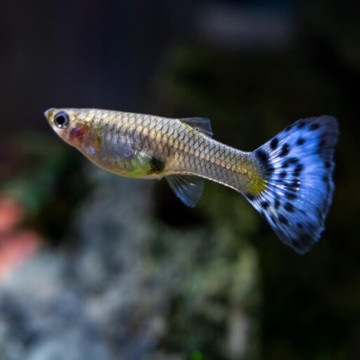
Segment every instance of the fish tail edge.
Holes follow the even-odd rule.
[[[324,116],[301,119],[288,126],[274,137],[253,152],[265,178],[265,188],[260,192],[254,194],[250,193],[244,194],[247,199],[261,215],[265,217],[281,241],[292,248],[299,254],[306,254],[319,239],[325,227],[325,221],[331,204],[334,189],[333,174],[335,164],[333,159],[335,146],[338,138],[338,123],[335,117],[324,115]]]

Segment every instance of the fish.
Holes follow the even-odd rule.
[[[289,125],[266,143],[251,152],[242,151],[214,140],[210,120],[206,118],[173,118],[109,110],[77,108],[50,108],[43,113],[51,127],[61,139],[78,150],[94,164],[105,170],[125,177],[155,179],[165,178],[176,195],[187,206],[194,207],[202,195],[205,179],[213,181],[229,187],[242,194],[268,222],[281,241],[299,254],[306,254],[318,240],[325,228],[325,222],[332,200],[334,189],[333,173],[335,165],[334,160],[334,151],[339,132],[338,122],[335,117],[327,115],[300,119]]]

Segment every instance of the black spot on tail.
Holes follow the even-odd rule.
[[[318,129],[320,125],[317,123],[312,123],[310,126],[310,130],[314,130]]]
[[[305,126],[306,122],[305,120],[301,120],[297,122],[298,129],[301,129]]]
[[[270,147],[273,151],[274,150],[277,148],[279,141],[275,136],[271,141],[270,143]]]
[[[283,179],[287,176],[287,172],[286,171],[282,171],[279,175],[279,177]]]
[[[297,140],[296,145],[300,146],[304,144],[305,143],[305,139],[301,137]]]
[[[282,147],[282,149],[279,155],[280,157],[284,157],[288,155],[290,150],[290,148],[289,144],[285,143]]]
[[[246,198],[250,201],[254,201],[256,197],[255,195],[249,193],[245,193],[247,194],[244,194]]]
[[[286,193],[285,194],[286,198],[290,200],[294,200],[297,199],[297,195],[293,193],[288,192]]]
[[[267,201],[262,201],[260,204],[262,208],[266,210],[266,208],[267,210],[269,206],[269,202]]]
[[[278,216],[278,220],[281,221],[279,222],[285,225],[288,225],[288,222],[286,218],[281,214]]]
[[[275,209],[278,209],[280,207],[281,203],[279,199],[277,198],[276,197],[274,204]]]
[[[265,188],[255,196],[247,195],[247,198],[254,206],[268,221],[283,243],[292,247],[299,254],[305,254],[319,239],[324,229],[324,223],[331,203],[334,186],[332,177],[334,166],[333,156],[338,134],[338,127],[336,119],[328,116],[302,119],[289,126],[254,152],[255,157],[265,179]]]
[[[263,149],[259,149],[255,151],[255,155],[258,160],[259,160],[265,171],[267,176],[271,175],[273,173],[274,169],[269,159],[269,156],[266,151],[262,150]]]
[[[293,175],[296,177],[299,177],[300,173],[303,171],[304,167],[304,165],[300,163],[301,164],[297,164],[294,171]]]
[[[293,213],[294,211],[294,207],[291,203],[287,202],[284,207],[287,212]]]

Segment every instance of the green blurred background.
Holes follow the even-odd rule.
[[[296,1],[266,0],[198,1],[183,0],[85,1],[5,1],[0,2],[0,97],[1,101],[0,166],[0,359],[47,359],[205,360],[360,359],[360,245],[357,221],[359,213],[358,112],[360,73],[360,5],[353,1],[328,0]],[[178,201],[164,182],[123,179],[97,169],[53,133],[43,117],[43,111],[50,107],[92,107],[179,117],[201,116],[211,118],[215,139],[243,150],[254,150],[288,124],[302,117],[330,114],[339,118],[340,138],[336,151],[335,194],[322,239],[306,256],[300,256],[280,243],[268,225],[240,195],[217,184],[207,182],[203,197],[195,209],[186,208]]]

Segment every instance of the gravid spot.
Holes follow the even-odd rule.
[[[163,170],[165,166],[165,162],[157,158],[153,157],[150,160],[150,169],[149,173],[159,173]]]

